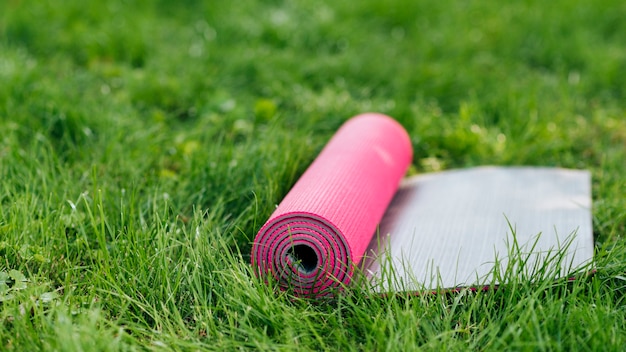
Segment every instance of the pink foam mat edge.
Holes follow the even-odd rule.
[[[375,113],[367,113],[353,117],[343,124],[284,198],[258,233],[253,243],[251,262],[261,276],[272,275],[279,282],[281,287],[293,289],[296,294],[307,295],[324,295],[329,289],[347,285],[350,281],[355,267],[361,261],[381,219],[412,159],[412,150],[410,138],[402,126],[390,117]]]

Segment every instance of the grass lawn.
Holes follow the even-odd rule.
[[[5,0],[0,2],[0,350],[32,351],[151,350],[542,350],[623,350],[626,341],[626,4],[623,0],[487,1],[420,0],[164,1]],[[521,279],[492,292],[373,298],[357,286],[331,302],[297,299],[256,279],[249,264],[251,242],[258,229],[337,128],[351,115],[375,110],[395,117],[411,134],[415,154],[410,173],[484,165],[532,165],[590,169],[593,176],[593,212],[597,273],[569,284],[549,277],[533,283]]]

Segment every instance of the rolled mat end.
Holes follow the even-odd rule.
[[[356,266],[360,262],[382,216],[412,159],[412,149],[409,136],[399,123],[387,116],[375,113],[357,115],[345,122],[285,197],[258,233],[253,244],[251,262],[261,276],[272,275],[283,289],[289,289],[299,296],[321,296],[349,284]]]

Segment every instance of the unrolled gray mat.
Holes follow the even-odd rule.
[[[494,284],[492,272],[497,261],[501,271],[505,269],[512,253],[528,260],[520,270],[530,276],[548,260],[556,255],[562,259],[554,270],[561,276],[567,276],[573,271],[591,261],[593,254],[593,242],[591,208],[591,177],[589,171],[554,168],[521,167],[479,167],[419,175],[404,180],[382,219],[377,236],[371,240],[363,266],[365,272],[381,291],[415,291],[438,288],[471,287]],[[386,270],[392,270],[395,281],[382,273]]]

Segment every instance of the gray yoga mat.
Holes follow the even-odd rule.
[[[562,261],[548,264],[558,276],[565,277],[591,261],[594,252],[591,211],[591,177],[589,171],[554,168],[522,167],[479,167],[419,175],[404,180],[388,208],[381,222],[378,235],[371,240],[363,266],[365,272],[381,291],[416,291],[439,288],[472,287],[494,284],[492,273],[497,259],[501,270],[506,269],[510,254],[527,260],[520,272],[530,277],[548,260],[554,260],[559,250]],[[393,270],[395,282],[382,273],[386,270]]]

